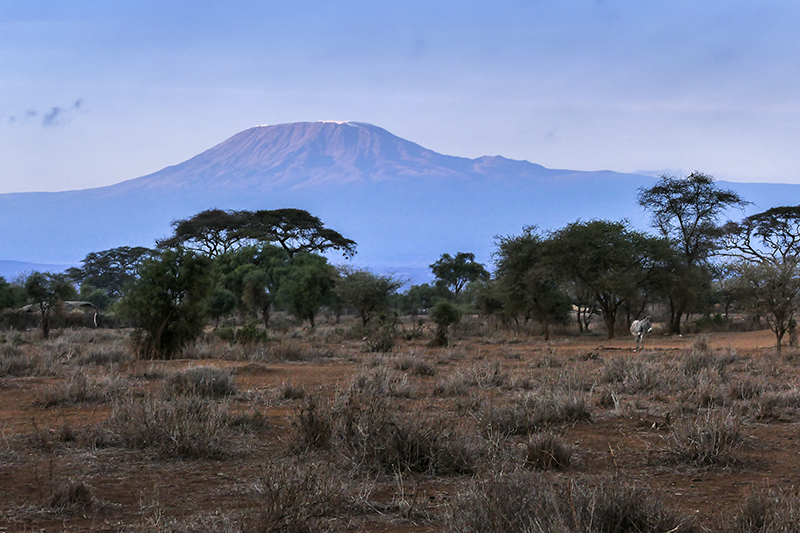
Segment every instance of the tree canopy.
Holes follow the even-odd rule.
[[[341,251],[347,257],[354,255],[356,250],[356,243],[332,229],[325,227],[320,219],[304,210],[290,209],[241,211],[214,209],[203,211],[186,219],[173,221],[174,235],[156,242],[160,249],[182,247],[215,258],[240,246],[251,244],[276,243],[286,251],[290,257],[302,252],[324,252],[331,249]]]
[[[445,253],[434,263],[430,265],[431,270],[436,278],[453,292],[456,301],[460,292],[467,283],[483,279],[488,279],[489,273],[482,264],[475,261],[474,253],[458,252],[454,258],[450,254]]]
[[[712,176],[695,171],[683,179],[663,174],[660,179],[652,188],[639,188],[638,203],[650,213],[653,227],[679,251],[682,265],[674,272],[682,272],[683,276],[676,276],[671,286],[675,289],[667,294],[670,305],[671,319],[670,329],[673,334],[681,334],[681,317],[700,294],[698,282],[705,277],[705,261],[717,247],[722,233],[718,223],[723,212],[732,207],[743,207],[748,204],[736,192],[717,187]],[[692,286],[693,290],[684,290]]]
[[[90,252],[82,261],[82,267],[69,268],[66,272],[70,279],[81,285],[85,284],[106,291],[109,297],[116,298],[121,297],[124,286],[135,279],[138,268],[146,258],[151,257],[155,252],[149,248],[124,246],[98,252]]]
[[[121,314],[133,323],[141,332],[139,347],[141,355],[155,359],[167,359],[179,352],[182,347],[202,333],[207,311],[207,300],[213,285],[210,260],[206,257],[186,250],[166,250],[158,257],[145,260],[140,269],[140,276],[130,287],[120,305]]]
[[[575,222],[550,234],[549,252],[563,279],[576,282],[591,292],[598,303],[607,329],[609,338],[613,338],[617,312],[625,301],[635,297],[652,275],[659,262],[663,244],[660,240],[646,234],[632,230],[625,221],[617,222],[601,220]]]

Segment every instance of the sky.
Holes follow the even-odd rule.
[[[0,192],[53,191],[99,187],[142,176],[181,162],[243,130],[261,124],[330,120],[368,122],[439,153],[473,158],[492,154],[526,160],[552,168],[686,175],[696,170],[729,181],[800,183],[800,2],[763,0],[550,0],[440,1],[320,0],[316,1],[6,0],[0,2]]]

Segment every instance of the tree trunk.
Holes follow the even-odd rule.
[[[41,325],[42,335],[43,339],[49,339],[49,312],[44,311],[42,312]]]
[[[269,327],[270,314],[270,310],[271,304],[264,307],[262,307],[262,317],[264,322],[265,328]]]
[[[613,312],[609,311],[607,312],[603,312],[603,317],[607,330],[609,341],[615,337],[615,330],[616,314]]]
[[[681,335],[681,318],[683,314],[683,309],[676,309],[673,316],[671,318],[671,323],[670,328],[671,334],[677,335]]]

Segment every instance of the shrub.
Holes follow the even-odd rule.
[[[231,433],[228,423],[227,409],[222,404],[198,397],[177,397],[169,400],[157,399],[151,395],[141,399],[127,398],[114,405],[108,420],[108,426],[119,442],[124,446],[135,449],[153,449],[165,457],[198,458],[218,458],[228,455]]]
[[[439,300],[430,311],[429,317],[437,326],[435,337],[431,342],[431,346],[448,346],[447,331],[450,325],[458,323],[461,317],[461,313],[456,305],[446,300]]]
[[[366,374],[361,374],[355,377],[351,385],[351,388],[369,395],[393,397],[400,397],[409,398],[413,396],[414,391],[414,387],[409,384],[406,376],[395,371],[382,368],[377,368]]]
[[[341,482],[337,481],[337,474],[327,467],[316,464],[305,464],[293,459],[293,461],[269,463],[253,486],[256,494],[255,502],[258,510],[247,514],[244,521],[244,531],[270,531],[292,533],[302,533],[324,530],[321,520],[334,514],[346,505]]]
[[[508,473],[493,473],[471,482],[467,489],[459,494],[449,506],[447,514],[447,532],[475,532],[490,531],[494,533],[533,531],[544,533],[591,532],[637,533],[641,532],[660,533],[688,533],[697,531],[690,516],[684,516],[665,507],[661,500],[645,490],[608,481],[596,488],[590,488],[569,480],[558,481],[543,474],[519,470]]]
[[[330,445],[333,429],[332,415],[329,409],[319,409],[319,398],[308,398],[298,410],[290,422],[294,432],[289,448],[296,452],[303,452],[313,449],[327,449]]]
[[[743,443],[739,421],[730,414],[709,411],[704,415],[699,415],[689,420],[683,420],[673,423],[669,442],[668,453],[679,462],[688,463],[700,466],[729,464],[736,461],[735,452]]]
[[[82,481],[72,481],[65,483],[57,484],[51,494],[48,503],[48,507],[58,513],[69,514],[85,511],[91,509],[94,504],[94,499],[92,491],[90,487]]]
[[[305,388],[301,385],[295,385],[290,382],[288,383],[283,383],[280,390],[279,394],[281,399],[288,400],[303,399],[306,397],[306,393]]]
[[[176,372],[168,377],[165,387],[165,392],[169,395],[177,394],[188,395],[193,395],[211,398],[221,398],[234,395],[238,392],[231,373],[229,370],[208,366],[199,366]]]
[[[480,417],[486,431],[503,435],[525,435],[555,424],[588,420],[591,416],[587,400],[584,395],[559,393],[544,393],[540,391],[517,396],[513,403],[507,405],[493,406],[486,407]]]
[[[744,533],[774,533],[796,531],[800,520],[800,497],[795,493],[788,493],[779,489],[771,489],[751,494],[743,505],[734,520],[733,531]]]
[[[571,460],[572,452],[571,448],[565,445],[558,436],[551,433],[541,433],[531,436],[527,443],[526,447],[525,466],[531,468],[542,470],[556,469],[568,467]]]
[[[116,377],[108,377],[99,381],[90,379],[85,372],[76,372],[65,382],[51,386],[37,394],[36,403],[43,407],[51,407],[66,404],[91,403],[101,403],[109,400],[125,391],[130,386],[127,379]]]
[[[154,359],[170,359],[187,344],[202,334],[206,316],[206,298],[212,287],[212,280],[210,259],[180,249],[163,251],[158,258],[146,259],[139,268],[139,277],[128,287],[119,307],[121,315],[132,322],[138,329],[132,340],[142,356]]]
[[[292,423],[295,430],[295,451],[304,451],[312,448],[323,449],[335,449],[338,455],[346,459],[348,464],[367,471],[390,473],[406,471],[436,475],[447,475],[471,473],[475,470],[480,450],[453,426],[445,420],[422,416],[418,413],[398,414],[396,407],[387,401],[386,397],[351,389],[346,397],[340,398],[335,406],[322,408],[315,403],[306,405],[296,416]]]

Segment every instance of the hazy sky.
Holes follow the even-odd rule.
[[[624,0],[414,1],[347,0],[291,1],[7,0],[0,2],[0,192],[77,189],[105,185],[140,176],[180,162],[251,126],[299,121],[344,120],[368,122],[441,153],[461,156],[502,155],[554,168],[666,172],[680,176],[699,169],[720,179],[800,183],[800,1]]]

